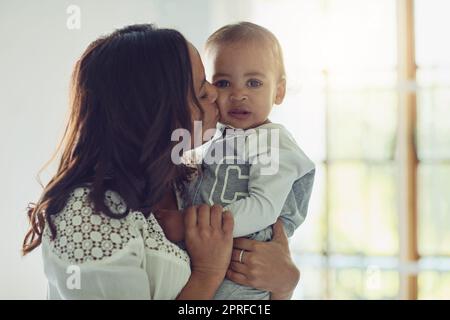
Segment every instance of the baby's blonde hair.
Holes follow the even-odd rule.
[[[275,59],[277,66],[276,66],[279,73],[280,79],[285,79],[286,75],[285,71],[283,55],[281,46],[278,40],[272,32],[265,28],[256,24],[249,22],[238,22],[238,23],[226,25],[220,28],[216,31],[207,39],[205,47],[207,51],[215,46],[226,44],[230,44],[250,42],[259,42],[265,44],[271,51]]]

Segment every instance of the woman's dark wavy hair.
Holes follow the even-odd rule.
[[[178,31],[167,29],[159,29],[149,23],[124,27],[91,43],[75,65],[72,78],[70,105],[70,117],[61,143],[58,149],[63,151],[57,172],[45,187],[39,200],[28,209],[30,228],[25,237],[22,248],[25,255],[41,244],[44,226],[47,221],[54,240],[56,233],[51,217],[62,211],[70,194],[76,187],[89,184],[91,191],[89,195],[96,211],[117,218],[104,204],[104,192],[108,189],[117,191],[127,204],[128,210],[121,218],[125,217],[131,210],[138,210],[148,216],[151,209],[174,184],[180,186],[193,171],[187,167],[174,165],[171,159],[171,150],[175,143],[171,141],[172,131],[180,127],[192,131],[191,102],[203,113],[193,90],[192,71],[187,41]]]

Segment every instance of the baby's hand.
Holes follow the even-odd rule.
[[[185,228],[184,227],[184,219],[182,211],[173,210],[157,209],[154,215],[164,232],[167,239],[174,243],[178,242],[183,241],[185,237],[184,232]]]

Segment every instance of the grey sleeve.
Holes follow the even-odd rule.
[[[312,192],[315,174],[315,168],[294,182],[292,189],[288,196],[281,212],[281,218],[288,237],[291,237],[296,229],[303,223],[306,217],[310,198]]]

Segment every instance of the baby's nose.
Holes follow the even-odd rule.
[[[230,94],[230,99],[233,101],[244,101],[248,99],[248,96],[246,94],[240,93],[235,93],[231,95]]]
[[[230,96],[231,101],[241,101],[246,100],[248,99],[247,92],[245,89],[246,88],[241,88],[235,87]]]

